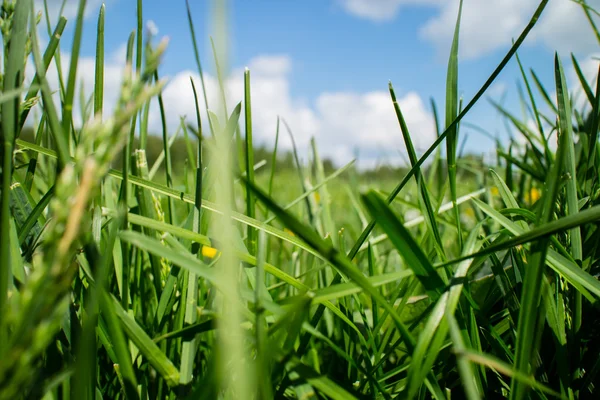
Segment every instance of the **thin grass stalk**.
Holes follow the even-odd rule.
[[[419,199],[422,203],[425,210],[424,214],[428,228],[433,236],[435,249],[442,260],[446,260],[446,257],[436,219],[436,213],[432,205],[426,183],[419,167],[415,173],[415,179],[419,193]],[[398,122],[400,126],[406,148],[408,153],[411,166],[415,165],[417,161],[417,157],[408,128],[396,97],[391,81],[388,86]],[[457,208],[455,198],[452,205]]]
[[[203,70],[200,59],[195,31],[190,7],[189,0],[186,0],[186,8],[188,20],[188,23],[192,40],[194,52],[194,55],[201,83],[204,102],[206,110],[210,109],[209,105],[208,100],[204,78]],[[210,130],[213,135],[214,133],[210,118],[208,120]]]
[[[45,67],[44,71],[47,71],[53,58],[57,55],[56,51],[58,47],[61,36],[65,28],[67,20],[64,18],[60,18],[58,23],[45,50],[43,57]],[[23,102],[26,103],[32,101],[38,94],[40,90],[40,82],[38,74],[36,72]],[[32,108],[25,108],[21,111],[20,124],[20,128],[22,129]],[[45,117],[45,113],[44,115],[41,117]]]
[[[292,148],[297,171],[303,193],[308,192],[302,166],[299,159],[298,154],[297,147],[291,130],[289,126],[285,120],[281,117],[281,121],[286,129],[290,137],[292,144]],[[305,199],[306,204],[309,222],[313,227],[315,220],[314,215],[309,197]]]
[[[9,206],[13,171],[13,153],[15,140],[18,136],[18,121],[20,98],[16,97],[1,104],[2,117],[0,135],[2,176],[0,200],[0,244],[0,260],[4,260],[0,273],[0,313],[4,313],[4,309],[10,285],[11,267],[11,255],[9,238],[10,232],[10,223],[11,215]],[[10,44],[4,77],[4,84],[3,91],[8,92],[18,88],[22,85],[25,69],[25,45],[27,37],[27,25],[32,5],[30,1],[25,0],[17,3],[14,11],[11,31]],[[6,339],[4,329],[0,333],[0,339],[4,343]]]
[[[537,106],[535,99],[533,95],[529,81],[523,67],[520,58],[517,52],[515,55],[516,62],[517,61],[522,78],[525,84],[529,99],[531,103],[533,117],[535,118],[536,124],[540,134],[540,137],[544,146],[544,153],[546,158],[546,162],[549,163],[550,161],[550,151],[548,147],[548,144],[540,117],[540,113]]]
[[[462,252],[463,242],[460,215],[459,209],[456,203],[457,194],[456,181],[456,173],[457,169],[456,160],[456,146],[458,139],[458,124],[452,126],[452,123],[456,118],[459,112],[458,107],[458,53],[460,24],[463,2],[464,1],[460,0],[459,7],[448,65],[446,88],[446,120],[445,124],[448,130],[448,136],[446,139],[446,153],[447,158],[449,183],[452,201],[454,206],[459,249]]]
[[[272,194],[276,167],[277,159],[277,155],[280,127],[280,119],[278,115],[276,124],[275,141],[271,161],[271,169],[269,178],[268,191],[269,196],[273,195]]]
[[[171,159],[168,136],[168,132],[165,109],[162,94],[158,94],[158,101],[161,120],[161,125],[163,144],[163,149],[165,157],[166,186],[171,188],[173,186],[172,169]],[[172,224],[175,219],[174,212],[175,208],[173,200],[169,198],[167,203],[168,217],[167,221]],[[154,71],[154,81],[159,82],[158,72]]]
[[[119,206],[124,216],[122,223],[122,229],[127,229],[128,225],[129,191],[129,173],[131,169],[131,135],[129,135],[126,141],[122,154],[122,166],[123,180],[121,184],[119,195]],[[121,247],[121,254],[123,262],[122,277],[122,292],[121,303],[124,308],[128,309],[129,302],[130,280],[130,263],[131,257],[128,244],[123,243]],[[135,31],[131,31],[127,44],[126,64],[128,67],[127,73],[130,75],[124,79],[131,79],[131,67],[133,64],[133,44]]]
[[[245,131],[245,141],[246,147],[245,151],[246,167],[246,176],[249,181],[254,183],[254,157],[253,140],[252,125],[251,96],[250,72],[247,68],[244,73],[244,91]],[[249,225],[247,228],[247,248],[250,254],[256,254],[256,230]],[[246,189],[246,215],[251,218],[255,218],[255,201],[253,193]]]
[[[193,79],[189,78],[193,90],[196,109],[196,121],[198,128],[198,148],[196,164],[195,203],[194,201],[192,229],[196,233],[201,233],[202,203],[202,128],[199,103],[196,89]],[[185,307],[185,326],[188,327],[196,323],[197,319],[196,303],[199,295],[198,276],[192,272],[186,271],[188,278],[188,282]],[[181,361],[180,380],[181,384],[185,385],[190,383],[193,378],[193,371],[194,361],[197,349],[197,337],[195,336],[190,340],[184,341],[181,353],[182,363]],[[199,249],[200,245],[196,243],[192,245],[192,253],[201,258],[202,253]]]
[[[104,85],[104,42],[105,20],[105,4],[103,3],[100,9],[98,20],[97,29],[95,76],[94,99],[94,114],[98,117],[102,117],[103,109]]]
[[[59,95],[62,102],[64,102],[66,92],[63,73],[62,64],[61,60],[60,43],[58,45],[54,59],[57,70],[58,79],[59,83]],[[48,5],[48,0],[44,0],[44,7],[45,17],[47,24],[47,32],[49,37],[51,37],[51,24]],[[63,14],[64,8],[66,4],[67,0],[63,0],[59,12],[59,24],[60,20],[64,19]],[[65,18],[65,23],[67,21]]]
[[[83,29],[84,15],[86,4],[86,0],[80,0],[79,3],[76,22],[75,31],[71,53],[70,64],[66,90],[65,101],[63,106],[62,123],[62,128],[67,140],[71,138],[72,129],[74,130],[72,115],[73,111],[73,104],[76,86],[77,72]]]

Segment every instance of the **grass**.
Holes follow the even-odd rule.
[[[244,90],[233,110],[226,110],[222,78],[228,69],[224,30],[211,40],[221,88],[218,108],[210,109],[203,82],[195,90],[196,120],[180,127],[185,143],[186,168],[174,169],[164,109],[158,70],[167,42],[154,45],[143,33],[143,0],[137,2],[138,14],[128,44],[127,63],[118,104],[111,116],[103,104],[105,16],[103,6],[98,9],[94,92],[80,100],[85,123],[79,128],[72,120],[85,0],[80,0],[69,70],[63,72],[58,50],[67,19],[61,18],[54,27],[46,17],[47,32],[55,32],[42,55],[33,0],[5,1],[1,7],[3,47],[1,110],[0,305],[0,398],[64,399],[365,398],[596,398],[600,393],[599,331],[600,267],[600,203],[599,168],[600,80],[586,81],[575,57],[571,57],[587,101],[583,110],[574,108],[562,64],[565,56],[555,55],[555,81],[546,84],[522,65],[516,53],[548,3],[543,0],[502,61],[464,108],[458,95],[460,10],[448,64],[444,123],[439,123],[436,103],[432,103],[439,138],[419,157],[391,83],[389,88],[400,130],[407,148],[410,167],[404,177],[375,179],[360,173],[352,163],[328,172],[313,140],[309,162],[303,163],[294,147],[292,169],[276,169],[280,128],[293,138],[293,128],[282,117],[272,122],[276,133],[271,160],[257,159],[253,145],[251,70],[244,73]],[[460,126],[509,62],[518,63],[526,90],[520,104],[535,123],[534,128],[496,103],[492,103],[524,140],[497,141],[495,163],[459,155]],[[162,153],[151,169],[146,158],[150,101],[158,97],[162,122]],[[60,83],[58,104],[44,75],[52,62],[68,78]],[[186,6],[198,71],[203,78],[191,8]],[[26,118],[34,124],[34,140],[23,140]],[[24,79],[25,64],[33,61],[36,77]],[[580,2],[598,39],[590,6]],[[224,10],[216,6],[214,19],[224,28]],[[36,118],[27,115],[34,102],[42,112]],[[441,158],[440,145],[445,141],[447,158]],[[115,170],[113,160],[121,154],[122,163]]]

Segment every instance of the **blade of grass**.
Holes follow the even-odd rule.
[[[105,4],[102,4],[99,14],[97,28],[96,56],[95,75],[94,102],[94,114],[98,116],[102,116],[103,108],[104,86],[104,36],[105,14]]]
[[[303,169],[298,156],[297,148],[293,134],[290,128],[285,119],[281,118],[281,121],[286,129],[291,140],[294,159],[302,190],[303,194],[308,191],[306,185]],[[308,218],[312,226],[314,226],[314,215],[310,201],[307,197],[306,199],[306,203]]]
[[[76,128],[72,124],[73,103],[75,95],[77,72],[83,30],[84,14],[87,0],[80,0],[77,11],[75,30],[71,52],[69,72],[67,82],[65,100],[64,99],[62,118],[62,129],[67,141],[71,138],[71,131]]]
[[[206,92],[206,87],[204,79],[203,71],[200,59],[194,27],[192,19],[191,10],[189,4],[189,0],[186,0],[186,8],[190,32],[192,39],[195,59],[197,66],[201,82],[204,101],[205,109],[210,109]],[[209,118],[209,126],[212,133],[214,134],[214,131]]]
[[[466,348],[462,336],[462,334],[453,313],[446,312],[445,316],[448,323],[449,330],[454,346],[454,350],[457,356],[457,361],[458,367],[465,392],[466,398],[470,400],[480,399],[481,397],[476,385],[475,380],[474,372],[469,362],[464,355],[464,352]]]
[[[443,246],[436,219],[436,215],[433,208],[425,180],[419,167],[415,173],[415,177],[416,183],[419,189],[419,199],[425,210],[421,210],[426,222],[428,228],[433,236],[435,249],[442,260],[446,260],[445,252]],[[405,145],[408,153],[411,166],[414,166],[417,162],[417,157],[408,128],[401,110],[396,98],[395,92],[391,82],[389,84],[389,90],[404,140]],[[454,199],[454,205],[456,208],[456,199]]]
[[[427,292],[433,299],[437,299],[441,295],[446,285],[438,273],[433,267],[419,246],[395,214],[389,207],[381,196],[371,189],[367,194],[362,196],[362,200],[372,217],[386,233],[404,260],[407,267],[413,270]]]
[[[458,139],[458,124],[453,124],[458,114],[458,57],[459,39],[460,23],[462,12],[463,1],[460,0],[458,12],[448,64],[446,88],[446,103],[445,124],[448,131],[446,142],[446,151],[449,182],[451,197],[454,207],[459,249],[462,250],[463,244],[460,215],[459,209],[456,203],[457,194],[456,183],[456,146]]]
[[[253,183],[254,181],[254,155],[252,131],[251,95],[250,72],[247,68],[244,73],[244,93],[245,99],[244,103],[245,117],[245,141],[246,147],[245,151],[246,167],[246,176],[249,181]],[[247,247],[250,254],[256,254],[256,230],[248,225],[247,230]],[[255,201],[253,195],[249,190],[246,193],[246,213],[248,217],[255,218]]]
[[[548,144],[540,117],[540,113],[537,106],[535,99],[533,95],[529,81],[523,67],[520,59],[518,53],[514,55],[518,64],[520,72],[528,94],[532,109],[532,113],[537,125],[544,148],[547,163],[550,162],[550,149],[548,148]]]
[[[178,385],[180,380],[179,371],[167,357],[137,323],[122,307],[119,301],[115,297],[111,297],[112,305],[124,331],[148,361],[165,380],[169,386],[173,387]]]
[[[0,200],[0,236],[5,239],[0,241],[0,259],[4,261],[0,273],[0,313],[4,313],[4,309],[10,285],[11,267],[11,254],[9,241],[11,216],[9,207],[13,168],[13,155],[15,140],[18,135],[18,115],[20,98],[16,97],[1,104],[2,118],[0,128],[0,152],[2,171],[2,176]],[[24,79],[25,67],[25,47],[27,36],[27,23],[30,16],[31,1],[19,1],[15,6],[10,34],[11,38],[3,81],[4,85],[3,92],[9,92],[20,87]],[[4,344],[6,339],[4,329],[0,333],[0,339]]]
[[[44,71],[47,71],[58,47],[59,42],[66,25],[67,21],[65,18],[61,17],[54,31],[50,37],[50,40],[43,56]],[[24,100],[25,103],[32,101],[37,96],[40,89],[40,79],[37,71],[28,90]],[[25,108],[21,111],[20,122],[20,126],[22,130],[31,109],[32,108]],[[43,117],[46,117],[44,113]]]

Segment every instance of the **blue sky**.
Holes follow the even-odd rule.
[[[443,119],[447,59],[459,0],[230,0],[230,73],[227,86],[229,104],[243,100],[242,67],[249,66],[252,75],[254,129],[258,142],[273,143],[277,114],[287,120],[302,150],[306,150],[311,137],[315,137],[323,155],[331,157],[339,164],[348,162],[359,147],[360,164],[367,166],[380,162],[400,162],[403,149],[402,138],[387,91],[388,80],[393,83],[417,148],[424,150],[435,139],[429,101],[433,96]],[[518,36],[537,6],[536,0],[464,0],[460,47],[459,88],[465,102],[469,101],[507,51],[512,39]],[[562,56],[573,91],[577,84],[568,58],[573,51],[591,77],[599,64],[591,58],[598,53],[598,45],[579,6],[568,0],[551,0],[541,19],[520,52],[525,67],[534,69],[553,93],[553,59],[555,49]],[[144,0],[144,22],[157,28],[157,37],[169,36],[169,47],[159,72],[171,80],[164,93],[171,133],[175,132],[181,113],[193,117],[193,102],[189,82],[190,77],[197,78],[184,0],[163,1]],[[107,104],[117,90],[124,57],[125,43],[136,22],[135,0],[106,0]],[[190,0],[209,93],[209,103],[215,103],[217,94],[209,36],[212,31],[212,1]],[[101,1],[88,0],[80,76],[91,90],[95,44],[95,23]],[[498,100],[505,94],[510,109],[519,112],[516,83],[519,78],[517,64],[512,62],[490,90],[488,95]],[[465,119],[505,138],[504,125],[485,99]],[[468,136],[466,150],[478,152],[490,149],[493,142],[465,127],[461,133]],[[67,0],[65,14],[70,21],[61,50],[68,58],[77,0]],[[58,10],[61,0],[48,0],[52,11]],[[153,113],[150,126],[159,127],[158,116]],[[600,7],[600,0],[592,0],[589,4]],[[289,141],[284,138],[281,145],[289,147]]]

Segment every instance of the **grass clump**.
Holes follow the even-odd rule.
[[[560,58],[555,56],[554,98],[534,73],[529,78],[517,57],[528,95],[522,104],[536,122],[533,128],[495,104],[524,140],[498,141],[494,164],[457,154],[461,122],[517,52],[548,3],[543,0],[498,67],[464,108],[457,94],[460,11],[448,66],[445,121],[434,144],[418,157],[391,82],[389,88],[410,163],[399,184],[388,176],[364,191],[358,183],[365,178],[350,164],[336,169],[321,159],[314,140],[310,165],[301,164],[295,148],[284,171],[278,168],[279,127],[292,134],[285,120],[277,119],[277,140],[265,171],[254,171],[264,158],[253,146],[251,71],[245,71],[245,88],[235,108],[228,110],[222,89],[221,108],[209,109],[205,88],[193,86],[196,103],[196,123],[182,125],[185,168],[174,169],[161,92],[164,85],[158,70],[166,41],[155,47],[143,35],[143,0],[138,0],[137,28],[129,38],[126,67],[117,108],[110,116],[103,107],[104,5],[98,11],[95,88],[83,109],[83,126],[74,126],[72,116],[85,1],[80,1],[67,80],[59,84],[60,108],[44,74],[53,62],[63,77],[57,44],[67,21],[61,17],[42,55],[33,0],[4,1],[0,10],[4,52],[1,82],[0,333],[0,398],[90,399],[283,398],[497,398],[593,398],[600,393],[599,331],[600,265],[600,205],[598,128],[600,123],[600,79],[588,83],[572,57],[587,103],[581,111],[573,107]],[[151,139],[147,130],[150,101],[158,98],[163,131],[160,151],[152,168],[147,165]],[[214,44],[227,42],[221,37],[212,44],[221,79],[228,53]],[[41,110],[31,135],[25,122],[33,104]],[[187,9],[198,69],[203,76],[189,4]],[[24,74],[27,62],[35,63],[35,77],[26,80]],[[447,159],[440,157],[439,147],[445,140]],[[284,188],[296,181],[295,192]],[[582,1],[583,11],[594,12]]]

